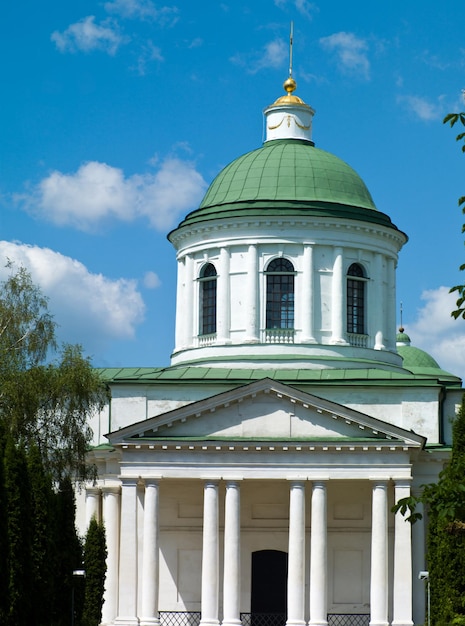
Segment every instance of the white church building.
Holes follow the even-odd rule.
[[[83,532],[93,515],[105,521],[108,553],[106,587],[102,624],[124,626],[406,626],[424,624],[426,585],[417,575],[426,568],[424,522],[412,526],[390,510],[394,503],[436,480],[451,447],[451,420],[462,397],[461,379],[442,370],[432,357],[411,345],[407,334],[396,329],[396,270],[399,252],[408,237],[377,209],[364,182],[352,168],[337,157],[316,147],[311,139],[313,109],[295,95],[296,83],[291,77],[284,84],[285,94],[265,109],[266,139],[263,146],[232,161],[212,182],[199,208],[190,213],[168,237],[175,249],[178,268],[175,346],[169,367],[108,369],[101,372],[111,387],[112,400],[106,411],[92,419],[96,445],[91,455],[98,468],[98,481],[86,489],[78,509],[78,525]]]

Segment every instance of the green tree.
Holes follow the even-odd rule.
[[[103,407],[108,398],[107,390],[88,359],[84,357],[80,346],[65,345],[58,350],[55,332],[56,326],[48,307],[48,302],[26,269],[10,267],[10,276],[0,284],[0,421],[16,442],[20,441],[27,447],[37,445],[46,470],[58,481],[68,473],[80,479],[88,478],[93,471],[86,463],[86,454],[92,434],[87,421],[89,415]]]
[[[456,319],[461,317],[465,319],[465,285],[456,285],[451,288],[450,292],[457,292],[456,309],[450,314]],[[465,112],[460,112],[458,113],[450,113],[444,117],[443,123],[448,124],[453,128],[457,123],[465,128]],[[461,131],[456,136],[456,141],[462,144],[461,149],[465,154],[465,132]],[[462,209],[462,213],[465,213],[465,196],[461,196],[458,200],[458,204]],[[463,272],[465,269],[465,264],[462,264],[459,269]],[[465,223],[462,226],[462,233],[465,233]]]
[[[82,611],[82,601],[80,592],[79,581],[73,580],[73,570],[83,569],[83,560],[82,545],[75,526],[75,499],[73,485],[69,476],[65,476],[61,482],[55,497],[54,522],[51,531],[54,541],[54,548],[55,559],[53,564],[54,572],[54,604],[50,610],[53,619],[52,624],[59,626],[69,626],[71,611],[71,600],[74,592],[75,599],[75,612],[77,616],[76,624],[79,624],[80,615]]]
[[[427,562],[429,573],[431,596],[431,621],[436,626],[465,626],[465,450],[465,396],[453,425],[453,441],[450,461],[440,474],[438,483],[425,486],[421,496],[401,499],[392,510],[404,515],[408,513],[407,521],[414,523],[422,516],[416,509],[419,502],[423,503],[428,512],[429,520],[427,542]]]
[[[86,573],[84,605],[82,622],[84,626],[98,626],[101,621],[106,572],[106,560],[107,554],[104,525],[92,517],[86,536],[84,551],[84,568]]]
[[[52,510],[54,494],[53,495],[51,477],[45,473],[38,446],[33,445],[28,452],[28,467],[30,490],[31,520],[31,558],[30,562],[31,578],[31,586],[30,593],[34,600],[32,608],[34,625],[45,626],[50,624],[50,608],[54,594],[53,573],[53,563],[56,559],[54,552],[54,537],[52,531]]]
[[[25,626],[31,623],[31,540],[30,489],[25,451],[22,445],[17,444],[10,435],[6,443],[4,461],[8,552],[8,594],[9,606],[6,624],[10,626]]]
[[[7,513],[7,504],[5,487],[4,464],[5,441],[4,434],[0,424],[0,624],[6,624],[9,610],[9,596],[8,592],[9,580],[8,536]]]

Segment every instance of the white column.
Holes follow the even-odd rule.
[[[151,626],[160,624],[158,609],[159,577],[159,484],[157,480],[151,479],[145,479],[144,518],[143,555],[141,616],[140,621],[141,626]]]
[[[194,265],[192,257],[190,255],[186,255],[185,260],[185,268],[184,272],[185,282],[185,300],[181,303],[177,301],[177,307],[182,307],[184,316],[184,346],[189,347],[193,345],[193,338],[198,336],[199,329],[194,329],[194,305],[195,307],[194,290],[195,281],[194,272]],[[195,319],[197,319],[197,325],[198,323],[198,310]]]
[[[313,247],[305,243],[303,252],[302,295],[302,304],[301,308],[302,322],[302,343],[315,343],[314,332],[314,318],[313,311],[314,303],[313,301],[314,287]]]
[[[372,527],[371,560],[370,601],[370,626],[388,626],[388,516],[387,493],[387,481],[378,481],[373,484],[372,491]]]
[[[386,344],[389,349],[394,350],[395,348],[395,340],[397,332],[396,323],[396,318],[397,314],[396,307],[396,281],[395,277],[396,267],[394,259],[387,259],[386,280],[386,321]]]
[[[105,529],[107,552],[107,556],[106,563],[107,567],[105,583],[104,602],[102,609],[102,624],[109,624],[114,620],[117,614],[118,600],[118,573],[119,551],[120,487],[115,486],[113,487],[103,487],[103,518]]]
[[[86,528],[88,528],[91,520],[94,516],[97,521],[101,520],[100,519],[100,499],[101,493],[99,487],[86,487],[86,497],[85,501],[86,505],[85,509],[86,511]]]
[[[412,554],[411,525],[399,511],[395,516],[394,561],[393,602],[393,617],[392,626],[413,626],[412,613]],[[404,481],[405,482],[396,481],[395,486],[395,500],[396,504],[400,499],[410,497],[410,482]]]
[[[367,290],[366,298],[373,310],[368,312],[368,322],[371,327],[375,337],[374,349],[381,350],[385,349],[384,340],[385,328],[384,321],[386,301],[384,299],[384,274],[381,254],[377,253],[374,255],[373,280],[373,293],[369,294],[370,283],[366,283],[365,289]]]
[[[311,520],[311,542],[310,565],[310,617],[309,626],[327,626],[327,504],[326,483],[322,481],[320,482],[314,482],[312,487]]]
[[[226,485],[225,508],[224,547],[223,604],[223,626],[238,626],[241,624],[240,615],[240,487],[238,481],[228,481]]]
[[[223,246],[220,251],[217,284],[217,342],[224,344],[229,343],[230,335],[230,274],[230,261],[229,250]]]
[[[259,313],[258,308],[258,254],[256,245],[250,245],[248,249],[247,258],[246,294],[246,308],[245,312],[246,332],[245,341],[249,343],[254,343],[258,342]]]
[[[288,565],[287,596],[287,626],[294,625],[305,625],[305,482],[291,482],[290,491],[289,532]]]
[[[200,625],[215,625],[219,624],[218,614],[219,610],[219,530],[218,526],[219,522],[218,511],[218,485],[216,481],[206,481],[204,487],[204,507],[203,530],[202,570],[201,593],[201,618]]]
[[[187,345],[186,339],[185,314],[185,291],[186,287],[185,282],[186,282],[185,275],[185,257],[181,258],[178,258],[177,267],[177,281],[176,304],[175,340],[175,346],[177,351],[183,348]]]
[[[344,300],[343,296],[345,291],[343,281],[343,253],[342,248],[336,247],[334,251],[334,256],[332,282],[332,299],[331,308],[332,330],[331,344],[346,344],[344,338],[344,317],[343,304]]]
[[[121,626],[137,626],[139,622],[137,615],[137,478],[124,478],[122,481],[121,504],[120,545],[118,616],[114,623]]]

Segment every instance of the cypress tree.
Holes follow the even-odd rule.
[[[55,549],[54,578],[55,600],[53,611],[54,624],[58,626],[67,626],[70,622],[72,597],[74,593],[76,614],[79,618],[81,607],[79,592],[79,581],[74,581],[72,571],[83,568],[82,559],[82,546],[75,525],[75,499],[73,486],[69,477],[65,477],[61,482],[55,497],[55,512],[54,521]],[[80,623],[77,618],[75,624]]]
[[[8,579],[9,609],[6,623],[12,626],[29,626],[31,622],[31,541],[30,531],[31,527],[30,506],[30,488],[28,476],[26,457],[23,446],[15,444],[12,438],[8,436],[5,451],[5,487],[7,503],[7,532],[9,547]]]
[[[28,462],[29,480],[31,488],[31,528],[32,532],[31,551],[31,594],[34,599],[33,606],[34,625],[43,626],[50,624],[50,610],[54,589],[52,571],[53,556],[52,549],[54,538],[53,527],[51,523],[52,513],[51,509],[53,495],[51,477],[46,474],[38,447],[33,445],[28,453]]]
[[[8,556],[9,552],[8,536],[7,517],[7,505],[5,487],[4,467],[5,443],[4,432],[0,424],[0,624],[6,624],[9,610],[9,595],[8,591],[9,583],[8,566],[9,560]]]
[[[85,584],[85,592],[82,626],[98,626],[101,621],[106,572],[106,560],[107,554],[104,525],[92,517],[86,536],[84,551],[84,568],[86,573]]]

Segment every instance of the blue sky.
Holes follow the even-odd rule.
[[[465,322],[449,318],[454,299],[447,293],[450,286],[465,279],[457,269],[465,260],[458,196],[465,194],[465,157],[454,140],[455,133],[441,124],[445,113],[464,109],[461,92],[465,87],[464,0],[366,2],[287,0],[205,2],[133,0],[15,2],[4,3],[0,28],[1,67],[0,144],[0,256],[26,265],[49,298],[62,340],[82,343],[96,366],[167,366],[174,341],[176,256],[165,236],[187,212],[197,207],[209,183],[225,164],[262,144],[262,109],[282,94],[282,83],[287,76],[289,24],[294,21],[294,76],[298,84],[297,94],[316,109],[313,134],[316,145],[345,159],[363,177],[376,203],[410,239],[400,256],[397,274],[398,301],[403,303],[403,323],[414,344],[431,352],[444,368],[465,376]]]

